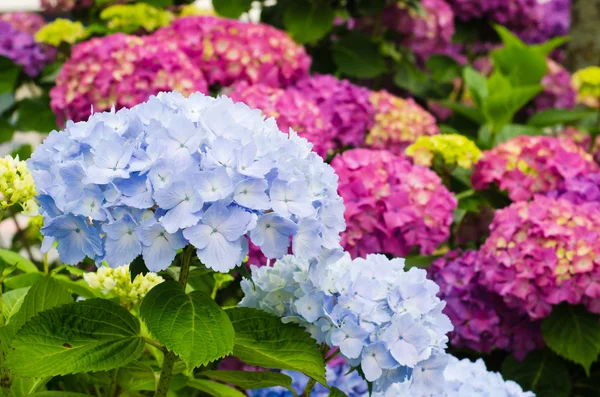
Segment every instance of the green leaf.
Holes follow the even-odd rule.
[[[555,49],[570,41],[569,36],[558,36],[553,38],[546,42],[540,44],[534,45],[530,45],[530,47],[545,57],[546,57]]]
[[[302,372],[307,375],[326,385],[325,376],[325,366],[323,358],[314,339],[299,325],[291,323],[284,324],[279,317],[270,314],[257,309],[240,307],[227,310],[227,314],[231,320],[235,331],[235,343],[233,355],[250,365],[278,369],[284,369]]]
[[[48,96],[45,96],[37,98],[27,98],[18,102],[18,117],[16,125],[19,130],[26,131],[49,132],[58,129],[56,122],[56,117],[50,107],[50,100]]]
[[[401,62],[397,67],[394,77],[394,83],[399,87],[408,90],[415,96],[431,99],[440,99],[448,97],[453,89],[453,85],[450,83],[445,83],[437,81],[432,78],[410,62]]]
[[[524,48],[525,46],[524,42],[520,38],[514,34],[508,29],[501,25],[493,25],[494,28],[498,34],[505,47],[519,47]]]
[[[597,371],[593,371],[589,377],[582,377],[578,379],[574,382],[573,387],[572,395],[575,397],[596,397],[600,396],[600,370],[595,370]]]
[[[11,141],[16,131],[16,128],[5,119],[6,118],[0,117],[0,143],[2,143]]]
[[[475,122],[476,123],[481,124],[485,123],[485,119],[483,115],[479,109],[448,100],[443,100],[445,101],[440,101],[441,104],[449,108],[453,111],[458,113]]]
[[[128,391],[153,391],[156,389],[157,377],[154,371],[150,365],[142,363],[138,361],[134,361],[121,368],[119,368],[117,381],[122,390]]]
[[[0,93],[0,115],[1,115],[5,112],[12,107],[15,102],[14,92],[6,92],[4,93]]]
[[[600,352],[600,324],[598,315],[590,313],[582,306],[573,306],[565,303],[553,308],[552,313],[542,322],[542,333],[547,346],[559,355],[574,362],[582,365],[588,375],[592,363],[596,361]]]
[[[0,79],[0,93],[5,93],[14,91],[21,69],[21,67],[8,58],[0,55],[0,75],[2,75],[2,79]]]
[[[139,321],[124,308],[106,299],[92,299],[66,305],[42,312],[30,320],[20,329],[11,345],[5,365],[15,373],[26,376],[54,376],[81,372],[102,371],[125,365],[138,357],[143,350],[144,344]]]
[[[463,78],[466,86],[471,94],[476,104],[481,108],[483,101],[487,98],[488,94],[486,80],[484,76],[471,67],[465,67],[463,71]]]
[[[245,397],[247,395],[229,386],[219,383],[207,380],[193,379],[188,382],[187,386],[197,389],[209,395],[216,397]]]
[[[427,59],[425,66],[430,71],[433,78],[438,81],[445,82],[451,82],[462,75],[462,67],[456,60],[449,56],[436,54]]]
[[[16,276],[12,276],[4,280],[4,285],[9,289],[16,289],[29,287],[31,286],[40,280],[44,278],[44,273],[30,273],[20,274]]]
[[[348,397],[346,394],[337,388],[336,387],[332,387],[330,390],[329,397]]]
[[[323,37],[332,29],[335,12],[328,2],[301,0],[296,0],[285,8],[283,20],[286,31],[291,35],[293,39],[300,43],[313,43],[319,40]]]
[[[11,387],[12,397],[28,397],[35,393],[36,390],[43,386],[51,379],[50,377],[38,378],[22,377],[18,376],[14,376],[12,380]]]
[[[32,146],[28,144],[25,144],[16,149],[11,152],[11,155],[13,158],[17,156],[22,160],[26,160],[29,159],[33,151]]]
[[[533,391],[537,397],[569,397],[571,389],[571,382],[568,370],[562,361],[551,352],[545,349],[532,352],[523,360],[519,361],[510,356],[505,359],[502,366],[502,375],[507,380],[512,380],[520,384],[525,391]]]
[[[292,385],[292,379],[288,376],[282,373],[269,371],[257,372],[236,371],[228,370],[217,370],[215,371],[205,371],[199,374],[205,377],[240,387],[242,389],[257,389],[278,386],[287,387],[285,388],[291,389]]]
[[[4,318],[4,324],[10,322],[11,318],[17,313],[21,306],[23,302],[26,295],[30,288],[28,287],[13,290],[6,292],[2,295],[2,314]]]
[[[40,312],[73,302],[71,294],[57,281],[50,276],[46,276],[33,285],[25,296],[20,308],[8,324],[0,328],[0,338],[4,347],[9,346],[15,335],[30,319]],[[37,376],[44,376],[40,374]]]
[[[496,146],[500,143],[505,142],[515,137],[524,135],[531,136],[544,135],[543,131],[537,128],[530,126],[513,124],[509,124],[504,126],[500,132],[494,137],[493,146]]]
[[[67,275],[59,274],[53,274],[53,277],[66,287],[68,290],[77,295],[88,299],[95,298],[100,298],[105,296],[101,291],[91,288],[86,281],[81,279],[75,281],[70,279]]]
[[[138,274],[145,275],[150,271],[148,270],[146,266],[142,256],[140,255],[130,263],[130,273],[131,281],[133,282]]]
[[[17,253],[9,250],[4,249],[0,249],[0,272],[4,272],[4,275],[8,274],[14,268],[18,269],[26,273],[37,272],[38,270],[36,266],[29,260]],[[7,269],[10,271],[3,271]]]
[[[65,391],[40,391],[42,392],[38,392],[28,395],[28,397],[90,397],[90,395],[89,394],[85,394],[73,392]]]
[[[406,259],[406,270],[413,267],[422,268],[426,268],[430,266],[436,259],[440,257],[440,255],[432,255],[428,256],[418,255],[409,255]]]
[[[533,115],[528,121],[528,125],[539,127],[553,126],[559,124],[570,124],[581,120],[591,115],[596,115],[598,111],[575,109],[577,110],[562,109],[557,108],[553,109],[548,109]]]
[[[483,106],[483,112],[487,120],[491,125],[494,132],[500,131],[505,125],[510,123],[517,112],[540,92],[544,87],[540,85],[534,85],[532,86],[524,86],[494,93],[488,97]]]
[[[217,14],[218,14],[224,17],[235,19],[239,18],[243,13],[248,11],[251,7],[252,0],[213,0],[212,4]]]
[[[153,288],[147,295],[142,302],[140,313],[150,333],[162,344],[177,354],[192,369],[228,355],[232,352],[234,343],[234,329],[225,312],[207,295],[199,291],[186,294],[180,284],[174,281],[166,281]]]
[[[386,67],[384,58],[379,51],[379,46],[368,37],[360,32],[352,31],[333,44],[332,52],[333,59],[340,72],[351,77],[362,78],[373,78],[385,72]]]

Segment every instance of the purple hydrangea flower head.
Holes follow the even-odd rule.
[[[528,29],[532,29],[541,25],[543,14],[542,7],[538,0],[446,0],[453,10],[455,15],[460,19],[464,21],[468,21],[476,19],[484,19],[490,22],[500,24],[511,30],[519,32]]]
[[[567,179],[560,183],[557,189],[547,193],[550,197],[566,199],[577,205],[585,203],[600,203],[600,172],[593,172],[579,175],[573,178]]]
[[[303,96],[315,102],[323,115],[327,117],[335,133],[334,138],[335,146],[339,148],[346,146],[360,146],[364,142],[365,134],[372,126],[374,122],[375,110],[369,99],[370,93],[367,89],[357,86],[346,80],[340,80],[330,75],[320,75],[316,74],[299,81],[293,88]]]
[[[587,173],[597,171],[598,167],[591,156],[569,138],[558,138],[547,136],[520,136],[500,144],[493,149],[484,152],[476,167],[471,179],[475,189],[486,189],[490,183],[496,183],[501,190],[507,190],[512,201],[527,200],[537,193],[546,193],[557,188],[565,180]]]
[[[249,85],[248,83],[241,83],[234,86],[233,90],[227,93],[232,99],[246,103],[251,107],[260,109],[268,117],[274,117],[279,128],[283,131],[293,130],[313,144],[315,151],[324,157],[335,147],[336,130],[332,127],[329,115],[303,93],[297,90],[279,88],[275,88],[262,84]]]
[[[495,349],[510,350],[516,357],[521,359],[525,357],[529,351],[543,346],[540,329],[540,322],[530,320],[526,313],[507,307],[501,296],[491,291],[481,283],[484,276],[480,271],[480,260],[478,251],[450,251],[442,257],[436,260],[428,270],[429,277],[440,287],[439,297],[447,303],[444,312],[450,319],[455,328],[449,336],[453,347],[460,348],[470,348],[481,353],[488,353]]]
[[[490,227],[490,235],[480,250],[481,257],[480,268],[483,275],[482,284],[492,291],[500,295],[509,307],[518,310],[525,310],[532,319],[540,319],[549,315],[553,306],[563,302],[574,304],[585,304],[590,311],[600,312],[600,248],[597,243],[600,233],[600,212],[596,203],[574,204],[570,200],[553,198],[538,195],[530,202],[517,202],[502,210],[498,210]]]
[[[21,31],[14,27],[12,23],[0,19],[0,56],[8,58],[17,64],[22,66],[25,73],[31,77],[34,77],[40,73],[44,66],[54,58],[54,51],[48,51],[39,44],[35,42],[33,35],[25,31]]]
[[[346,209],[344,214],[348,227],[342,238],[343,247],[354,257],[362,256],[372,253],[387,253],[397,256],[407,256],[417,245],[423,255],[432,254],[439,244],[448,238],[452,221],[452,214],[458,202],[441,182],[440,178],[432,171],[424,167],[414,165],[407,159],[383,150],[353,149],[335,157],[331,163],[339,177],[339,191],[344,200]]]
[[[163,91],[176,90],[186,95],[196,92],[208,93],[208,86],[201,71],[194,67],[183,53],[177,50],[168,49],[164,44],[149,37],[137,37],[118,33],[100,38],[95,38],[73,46],[71,57],[63,66],[56,80],[56,85],[50,92],[52,109],[61,123],[67,120],[78,121],[88,120],[92,106],[95,111],[110,110],[113,106],[119,109],[123,107],[132,107]]]
[[[40,14],[27,12],[9,12],[0,14],[0,20],[10,23],[15,29],[34,35],[42,26],[46,24],[45,20]]]
[[[273,267],[261,267],[251,266],[252,279],[244,279],[241,285],[245,295],[239,305],[258,308],[282,317],[284,322],[296,322],[306,328],[319,343],[326,343],[333,348],[339,348],[341,354],[351,366],[360,366],[367,381],[373,382],[375,391],[384,391],[393,383],[406,382],[411,392],[427,395],[443,391],[443,370],[446,360],[444,351],[447,341],[446,333],[452,330],[452,325],[446,315],[442,313],[445,305],[436,295],[440,289],[426,277],[426,272],[421,269],[404,270],[404,260],[399,258],[391,260],[382,255],[369,255],[365,258],[351,259],[349,254],[337,251],[326,251],[316,260],[300,260],[296,257],[288,255],[276,262]]]
[[[555,37],[568,35],[571,21],[571,0],[547,0],[538,2],[541,3],[541,19],[540,26],[528,29],[520,35],[527,43],[541,43]]]
[[[554,108],[570,109],[574,107],[576,102],[577,93],[571,82],[571,75],[564,67],[551,59],[547,59],[548,70],[541,83],[544,88],[542,92],[533,99],[532,103],[528,108],[528,113],[533,113]]]
[[[273,119],[265,120],[259,111],[225,97],[212,98],[196,92],[188,98],[174,92],[164,93],[130,109],[93,114],[86,122],[68,122],[61,133],[55,131],[38,147],[29,161],[46,227],[42,229],[45,249],[57,240],[60,257],[66,264],[76,264],[86,256],[114,267],[125,265],[141,254],[149,270],[156,271],[169,267],[178,250],[190,244],[196,248],[198,258],[209,268],[225,272],[241,264],[248,252],[248,238],[269,258],[283,257],[290,250],[299,258],[309,259],[318,256],[323,248],[333,249],[339,247],[339,233],[344,230],[343,203],[337,192],[337,178],[332,168],[313,152],[309,143],[292,132],[285,134],[278,130]]]
[[[160,41],[179,48],[189,56],[193,64],[203,72],[210,84],[218,84],[225,87],[237,82],[260,83],[275,87],[284,87],[308,75],[310,60],[303,47],[297,44],[284,32],[266,24],[258,23],[246,23],[235,20],[210,16],[196,16],[177,19],[169,26],[160,29],[153,34]]]

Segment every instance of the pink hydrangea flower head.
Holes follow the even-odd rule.
[[[564,137],[569,138],[584,150],[587,151],[591,148],[591,136],[587,131],[581,130],[575,127],[571,126],[564,126],[555,129],[552,136],[560,137]]]
[[[471,180],[475,189],[480,190],[487,188],[491,183],[497,184],[501,190],[508,190],[509,198],[514,201],[527,200],[537,193],[546,193],[557,188],[562,181],[589,172],[598,170],[598,166],[590,155],[569,138],[558,138],[546,136],[520,136],[500,144],[491,150],[484,151],[482,157],[476,165]]]
[[[387,149],[397,154],[402,154],[406,148],[411,144],[420,136],[427,136],[439,134],[439,130],[434,116],[426,111],[411,98],[404,99],[395,96],[384,90],[375,92],[371,92],[370,101],[375,110],[375,121],[373,126],[367,135],[366,140],[366,146],[378,149]]]
[[[37,76],[42,70],[45,65],[53,60],[55,55],[55,51],[50,50],[35,42],[33,35],[27,32],[16,29],[12,24],[0,19],[0,56],[8,58],[17,64],[22,66],[24,71],[28,76],[33,77]]]
[[[600,237],[600,210],[597,203],[575,204],[568,200],[537,195],[531,202],[518,202],[496,212],[494,219],[490,227],[490,235],[480,250],[481,258],[480,269],[484,277],[482,283],[491,290],[502,296],[505,303],[513,309],[524,309],[532,319],[540,319],[549,315],[553,306],[565,301],[571,304],[585,304],[589,310],[596,312],[600,311],[600,245],[597,243]]]
[[[168,26],[155,31],[154,36],[165,43],[178,47],[188,55],[195,66],[201,69],[210,84],[225,86],[242,81],[252,84],[259,83],[275,87],[287,86],[308,75],[308,70],[311,62],[304,48],[296,43],[284,32],[266,24],[256,23],[246,23],[235,20],[210,16],[193,16],[178,19]]]
[[[560,198],[567,199],[575,204],[592,203],[600,204],[600,172],[596,172],[594,173],[587,173],[565,180],[559,185],[557,189],[548,193],[548,197]]]
[[[0,20],[7,22],[13,26],[17,30],[28,33],[34,35],[44,24],[45,26],[45,21],[42,16],[36,13],[24,12],[10,12],[0,14]]]
[[[403,2],[392,2],[393,4],[387,7],[383,14],[383,23],[391,29],[396,31],[403,36],[401,43],[411,49],[420,59],[424,60],[433,54],[442,52],[451,42],[452,37],[454,34],[454,14],[451,7],[443,0],[422,0],[423,14],[418,14]]]
[[[552,108],[559,108],[570,109],[574,107],[576,102],[577,93],[571,82],[571,75],[564,67],[551,59],[547,59],[548,70],[541,82],[544,88],[543,91],[534,98],[528,113],[533,113]]]
[[[337,147],[352,146],[360,146],[364,142],[365,134],[373,124],[375,111],[369,99],[370,91],[362,87],[357,86],[346,80],[340,80],[330,75],[320,75],[316,74],[301,80],[292,88],[317,104],[321,111],[328,119],[335,132],[334,140]]]
[[[448,335],[454,348],[469,348],[482,353],[488,353],[495,349],[500,349],[510,351],[518,358],[523,359],[528,352],[543,345],[540,329],[540,321],[531,321],[525,312],[512,309],[507,306],[500,295],[491,291],[481,283],[483,276],[480,271],[479,264],[479,255],[477,251],[465,251],[456,250],[449,252],[442,257],[433,262],[432,266],[428,268],[428,276],[440,287],[439,298],[447,302],[444,312],[450,319],[454,327],[454,331]]]
[[[342,245],[354,257],[364,256],[373,253],[388,253],[397,256],[406,256],[414,247],[419,246],[421,254],[432,254],[439,244],[448,238],[454,210],[457,204],[456,198],[443,186],[439,177],[432,170],[412,164],[409,160],[384,150],[362,149],[353,149],[335,157],[332,161],[332,165],[339,177],[339,193],[344,200],[347,229],[342,235]]]
[[[52,109],[61,123],[67,120],[79,121],[88,119],[92,105],[95,112],[109,110],[113,105],[117,108],[131,107],[140,103],[159,92],[177,90],[185,96],[198,91],[208,94],[208,86],[201,71],[193,66],[182,52],[168,48],[151,37],[139,37],[122,34],[115,34],[101,38],[96,38],[73,46],[71,57],[63,66],[56,80],[56,85],[50,92]]]
[[[246,81],[234,86],[232,91],[226,94],[235,101],[243,102],[252,108],[260,109],[266,117],[274,117],[281,131],[287,132],[290,128],[313,144],[313,150],[324,157],[334,146],[335,131],[331,126],[328,119],[314,103],[296,90],[290,89],[275,88],[261,84],[249,85]]]

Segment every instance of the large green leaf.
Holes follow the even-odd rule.
[[[16,83],[18,79],[21,67],[8,58],[0,55],[0,75],[2,75],[2,79],[0,79],[0,94],[13,91],[15,88]]]
[[[505,142],[515,137],[525,135],[530,136],[543,135],[543,131],[537,128],[531,126],[523,125],[512,124],[508,124],[503,127],[500,133],[496,134],[493,141],[493,146],[496,146],[500,143]]]
[[[296,0],[286,7],[283,20],[286,31],[299,43],[313,43],[319,40],[324,36],[332,29],[335,12],[328,2],[324,2],[303,0]]]
[[[433,78],[438,81],[443,82],[453,82],[457,78],[461,77],[462,71],[462,67],[454,58],[444,55],[436,54],[427,59],[425,66],[430,71]]]
[[[139,321],[124,308],[106,299],[92,299],[66,305],[42,312],[30,320],[20,329],[12,343],[5,365],[16,374],[27,376],[54,376],[75,373],[107,370],[125,365],[138,357],[142,352],[144,344]]]
[[[40,388],[46,384],[51,378],[50,377],[38,378],[14,376],[11,384],[11,389],[12,397],[27,397],[36,392]]]
[[[10,322],[11,318],[17,313],[21,306],[23,302],[26,295],[30,288],[28,287],[12,290],[4,293],[2,297],[2,314],[4,318],[4,324]]]
[[[481,124],[485,123],[485,118],[479,109],[477,108],[465,105],[453,101],[445,100],[440,102],[441,104],[462,115],[472,121],[476,123]]]
[[[466,67],[463,71],[463,77],[465,84],[468,89],[476,104],[480,107],[482,106],[483,102],[488,96],[487,86],[485,77],[480,73],[474,69],[470,67]]]
[[[253,372],[226,370],[216,370],[214,371],[205,371],[199,374],[208,378],[209,378],[240,387],[242,389],[255,389],[279,386],[285,387],[289,389],[292,387],[292,379],[288,376],[282,373],[269,371],[257,372]]]
[[[329,397],[348,397],[346,394],[339,389],[335,387],[332,387],[330,390]]]
[[[530,48],[524,47],[505,47],[492,51],[492,57],[495,70],[499,71],[508,78],[515,87],[527,85],[539,84],[547,71],[547,65],[545,56]]]
[[[544,88],[540,85],[532,85],[530,86],[524,86],[507,90],[495,92],[490,94],[483,105],[483,112],[487,121],[492,125],[494,133],[500,131],[505,125],[510,123],[517,112],[540,92]]]
[[[525,391],[533,391],[537,397],[570,397],[571,383],[569,372],[563,362],[551,352],[547,350],[538,350],[530,353],[524,360],[519,361],[510,356],[507,357],[502,366],[502,375],[507,380],[512,380],[520,384]]]
[[[574,306],[564,303],[554,308],[550,316],[544,319],[542,326],[542,333],[545,341],[549,348],[561,356],[576,363],[581,364],[588,375],[592,363],[597,360],[600,350],[600,324],[598,315],[590,313],[582,306]]]
[[[383,73],[386,68],[385,61],[379,50],[379,46],[368,37],[360,32],[352,31],[339,40],[334,43],[332,50],[333,59],[340,72],[351,77],[364,78],[373,78]]]
[[[557,36],[543,43],[535,45],[530,45],[530,47],[545,57],[546,57],[555,49],[566,43],[570,40],[568,36]]]
[[[5,275],[9,273],[14,269],[18,269],[26,273],[37,272],[38,270],[36,266],[29,260],[17,253],[9,250],[4,249],[0,249],[0,271],[3,271]]]
[[[206,364],[217,359],[224,357],[232,352],[234,343],[234,329],[225,312],[207,295],[199,291],[194,291],[189,294],[185,293],[182,286],[174,281],[166,281],[153,288],[143,300],[140,310],[141,315],[150,333],[162,344],[174,352],[191,368]]]
[[[33,285],[25,296],[19,310],[12,317],[10,322],[6,325],[0,328],[0,338],[5,349],[10,343],[19,329],[34,316],[40,312],[73,302],[71,294],[60,283],[48,275]]]
[[[58,128],[56,121],[56,117],[50,107],[50,99],[46,95],[38,98],[27,98],[18,102],[18,117],[16,125],[19,130],[26,131],[49,132]]]
[[[142,363],[138,361],[134,361],[121,368],[119,368],[117,381],[121,389],[125,391],[152,391],[156,390],[157,376],[153,369],[150,365]]]
[[[579,109],[575,110],[567,109],[557,109],[548,109],[533,115],[528,121],[528,125],[540,127],[552,126],[558,124],[567,124],[576,122],[592,115],[596,115],[597,111],[586,109],[583,110]]]
[[[5,287],[12,290],[17,289],[23,288],[30,287],[45,277],[44,273],[37,272],[33,273],[29,273],[19,274],[15,276],[12,276],[5,278],[4,283]]]
[[[208,380],[193,379],[188,382],[187,386],[197,389],[211,396],[218,397],[246,397],[246,394],[243,393],[236,389],[226,385]]]
[[[251,7],[252,0],[212,0],[212,4],[217,14],[229,18],[238,19],[242,13],[247,12]]]
[[[230,309],[226,311],[235,329],[235,343],[233,355],[250,365],[279,369],[287,369],[302,372],[307,375],[326,385],[325,376],[325,367],[323,358],[314,339],[300,326],[292,323],[284,324],[279,317],[270,314],[257,309],[240,307]]]

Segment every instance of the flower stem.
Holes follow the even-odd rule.
[[[33,261],[34,259],[29,243],[27,240],[27,236],[25,235],[23,230],[20,226],[17,219],[15,211],[11,211],[11,218],[12,218],[15,225],[17,231],[17,235],[24,247],[28,255],[30,260]]]
[[[173,367],[177,359],[176,353],[168,350],[165,354],[158,384],[155,397],[166,397],[169,388],[169,384],[172,374]],[[180,263],[181,262],[180,268],[179,281],[185,290],[189,274],[189,270],[193,255],[193,246],[187,246],[181,255]]]
[[[302,397],[309,397],[316,383],[316,380],[312,378],[310,378],[301,396]]]

